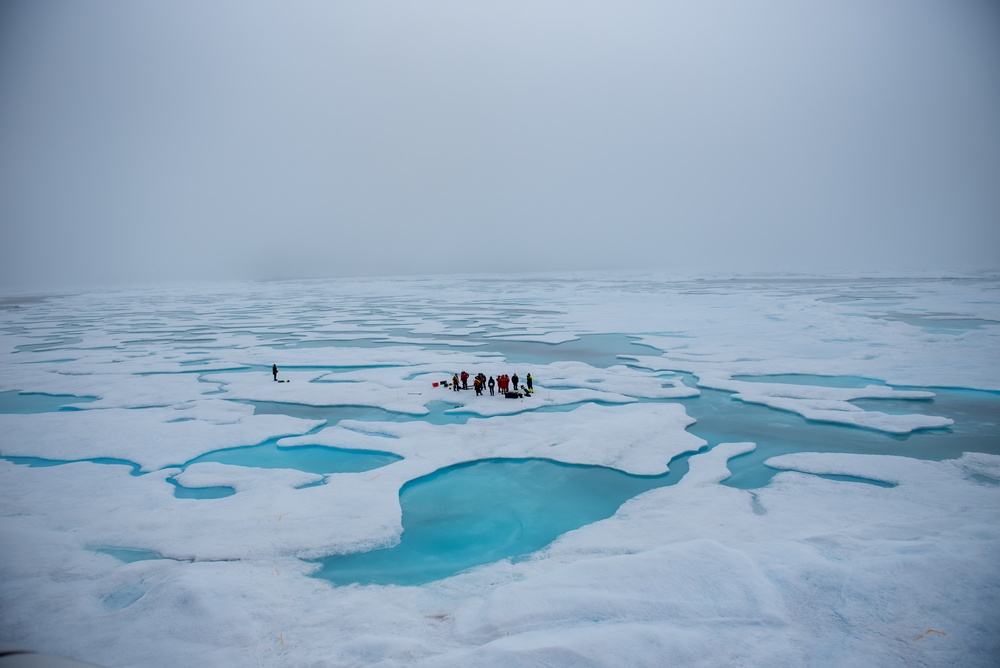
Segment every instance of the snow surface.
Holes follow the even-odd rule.
[[[304,559],[393,545],[402,531],[399,491],[408,482],[452,465],[480,459],[541,457],[562,462],[606,466],[639,475],[664,473],[673,457],[703,448],[682,401],[698,401],[698,386],[729,391],[735,400],[889,434],[960,426],[953,416],[864,410],[850,401],[874,398],[926,404],[940,386],[1000,390],[1000,280],[987,276],[756,277],[727,279],[583,275],[567,277],[377,279],[157,288],[58,295],[0,310],[0,390],[98,397],[72,411],[0,415],[0,455],[74,462],[35,469],[0,458],[0,640],[105,666],[595,665],[993,666],[1000,651],[1000,456],[980,452],[938,462],[902,457],[898,445],[877,455],[800,452],[769,458],[767,464],[782,471],[765,487],[749,491],[727,487],[730,459],[760,447],[752,443],[707,443],[678,484],[648,491],[626,502],[613,517],[584,526],[525,558],[488,564],[421,587],[333,585],[309,575],[318,567]],[[403,458],[378,470],[325,476],[292,470],[187,462],[203,453],[273,440],[284,446],[313,445],[391,452]],[[431,387],[461,370],[535,376],[534,397],[511,400]],[[400,414],[398,421],[324,420],[255,413],[253,403],[372,407]],[[559,343],[585,344],[593,334],[628,334],[648,348],[588,352],[603,365],[562,356]],[[855,389],[736,379],[777,374],[859,376],[885,382]],[[237,494],[213,500],[176,499],[169,477],[188,487],[231,486]],[[164,558],[122,562],[100,548],[144,550]],[[508,344],[529,344],[541,363],[504,359]],[[440,423],[431,418],[434,402],[447,402],[446,415],[465,419]],[[141,467],[89,462],[97,457],[127,460]],[[278,363],[284,384],[271,381],[270,364]],[[944,317],[969,326],[935,327]]]

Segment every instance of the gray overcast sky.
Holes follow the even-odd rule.
[[[0,287],[15,288],[198,279],[621,268],[770,270],[1000,267],[1000,4],[991,0],[785,0],[441,2],[2,0],[0,12]]]

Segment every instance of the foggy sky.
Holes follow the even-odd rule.
[[[984,0],[796,0],[432,2],[5,0],[0,12],[0,289],[149,281],[580,269],[753,270],[1000,268],[1000,3]]]

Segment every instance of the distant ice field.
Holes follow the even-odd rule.
[[[0,482],[0,629],[0,640],[106,665],[174,665],[178,658],[215,665],[475,664],[534,662],[575,666],[583,655],[604,666],[622,658],[593,643],[605,634],[629,645],[632,664],[695,648],[710,666],[734,659],[717,638],[743,638],[751,663],[842,665],[864,657],[886,666],[961,660],[967,665],[990,665],[1000,624],[987,595],[1000,593],[995,551],[1000,545],[1000,278],[986,275],[696,278],[594,275],[338,280],[127,289],[1,300]],[[534,376],[534,394],[513,399],[443,386],[460,372]],[[173,640],[137,641],[181,620],[186,630]],[[917,592],[905,588],[945,568],[949,574]]]

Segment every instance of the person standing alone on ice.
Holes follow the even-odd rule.
[[[272,372],[274,380],[275,381],[277,381],[278,368],[277,368],[276,364],[272,364]]]
[[[529,372],[526,376],[526,387],[529,392],[533,392],[533,380],[532,376]]]

